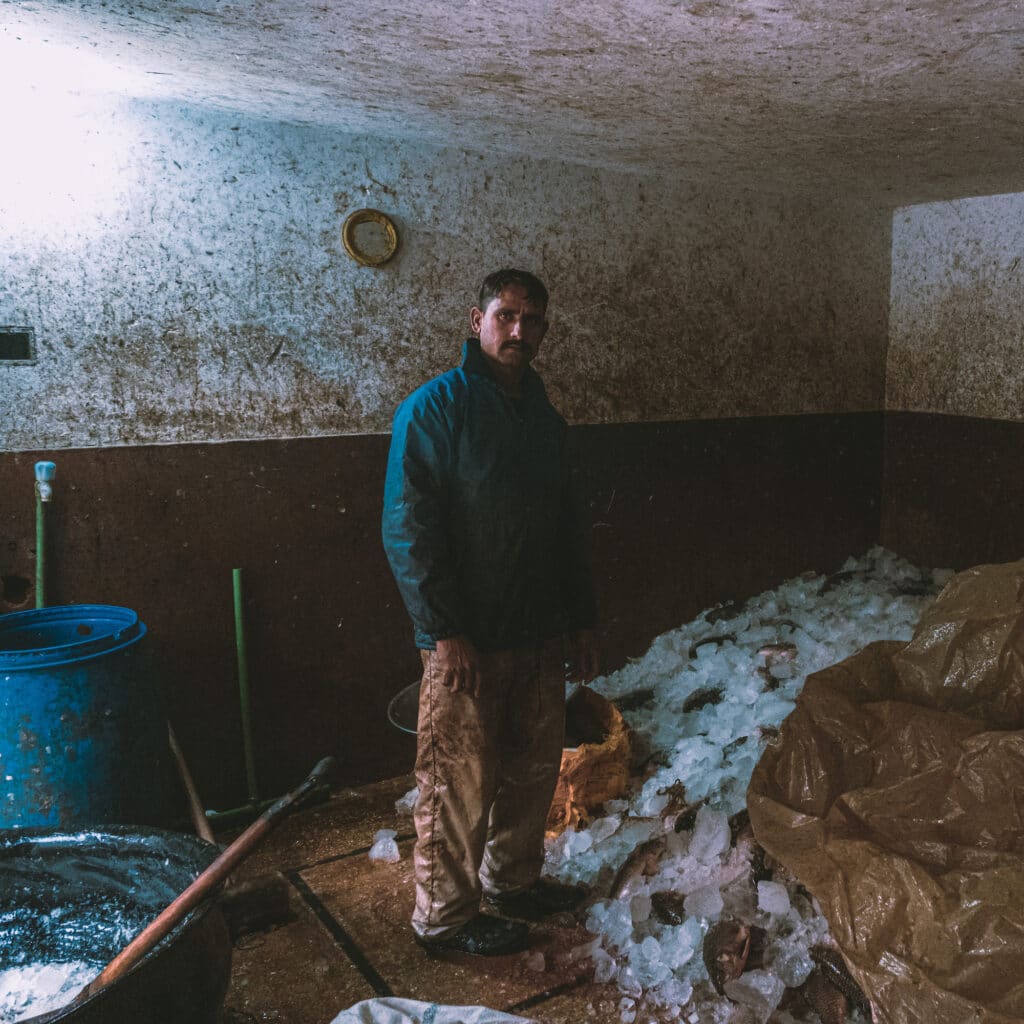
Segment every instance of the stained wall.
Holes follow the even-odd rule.
[[[878,537],[890,228],[887,214],[830,197],[760,192],[749,183],[643,178],[520,157],[431,148],[150,102],[108,108],[81,97],[68,113],[63,162],[5,166],[2,217],[11,242],[0,248],[0,323],[33,325],[39,349],[36,365],[0,367],[0,611],[31,606],[34,553],[32,463],[46,457],[58,463],[57,496],[51,512],[51,603],[109,602],[139,609],[166,682],[168,709],[208,807],[239,802],[245,791],[234,659],[230,569],[244,569],[258,771],[264,793],[280,792],[326,752],[338,755],[343,779],[354,784],[410,770],[413,740],[386,723],[387,701],[415,677],[418,659],[378,541],[383,468],[391,410],[411,388],[455,362],[477,281],[487,269],[511,263],[536,269],[552,286],[552,325],[539,362],[553,399],[573,424],[590,523],[608,669],[642,653],[653,636],[718,601],[741,599],[800,571],[832,569]],[[398,256],[382,269],[360,268],[343,254],[339,230],[346,214],[365,205],[392,215],[402,236]]]
[[[56,168],[29,160],[5,169],[2,216],[9,238],[0,251],[0,323],[29,324],[38,332],[38,365],[3,368],[0,392],[7,414],[0,426],[0,444],[13,449],[385,432],[396,403],[418,383],[453,364],[481,273],[501,265],[525,265],[547,278],[553,293],[552,326],[541,361],[554,400],[572,422],[593,423],[879,409],[882,400],[888,224],[885,215],[835,201],[759,195],[744,186],[646,179],[522,158],[429,148],[159,104],[102,105],[107,101],[79,97]],[[343,253],[339,230],[346,214],[365,205],[392,214],[402,235],[399,256],[381,270],[359,267]]]
[[[905,207],[895,211],[893,222],[891,303],[886,405],[887,409],[1019,421],[1024,419],[1024,362],[1021,358],[1024,311],[1024,192]]]
[[[1023,497],[1018,457],[1024,442],[1024,264],[1024,193],[1011,193],[901,208],[894,215],[883,508],[883,541],[917,561],[963,568],[980,563],[1014,560],[1024,555],[1024,523],[1018,513]]]

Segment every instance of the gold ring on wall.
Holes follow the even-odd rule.
[[[392,257],[397,249],[398,237],[395,225],[387,215],[375,209],[365,208],[354,211],[346,218],[342,231],[342,241],[348,255],[362,265],[373,267],[382,265]],[[369,245],[365,236],[361,239],[356,239],[356,229],[367,223],[379,225],[382,230],[379,243],[375,240]]]

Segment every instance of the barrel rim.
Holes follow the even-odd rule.
[[[39,609],[32,609],[0,615],[0,671],[48,668],[84,661],[102,654],[115,652],[134,643],[146,634],[146,628],[134,610],[123,606],[99,604],[54,605]],[[105,622],[98,632],[93,632],[69,642],[40,647],[5,650],[3,646],[4,636],[34,626],[59,624],[64,620],[70,625],[83,623],[91,619]]]

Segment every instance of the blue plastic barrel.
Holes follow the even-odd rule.
[[[77,828],[106,824],[165,824],[167,817],[168,775],[168,745],[166,721],[156,683],[138,649],[147,629],[132,609],[105,605],[66,605],[0,615],[0,828],[43,826]]]

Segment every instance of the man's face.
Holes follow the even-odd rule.
[[[474,306],[470,315],[472,330],[480,339],[481,350],[486,357],[510,373],[520,374],[536,355],[547,329],[544,307],[536,305],[528,299],[526,289],[518,285],[509,285],[490,301],[485,311]]]

